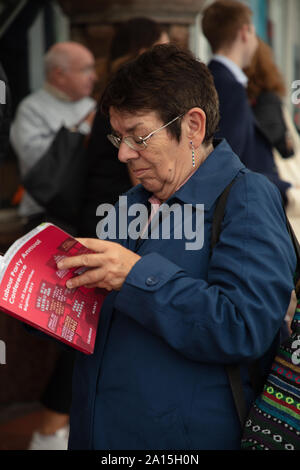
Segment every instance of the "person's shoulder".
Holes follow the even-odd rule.
[[[79,117],[79,119],[88,115],[89,113],[94,112],[96,113],[96,105],[97,105],[96,101],[92,98],[88,97],[85,97],[77,101],[69,102],[65,102],[66,104],[66,109],[73,110],[74,114],[75,115]],[[64,104],[62,108],[65,108]]]
[[[81,102],[84,103],[85,103],[92,106],[96,106],[97,103],[94,98],[90,97],[86,97],[82,98]]]
[[[23,99],[23,102],[34,102],[42,98],[46,98],[51,95],[47,92],[47,91],[42,88],[41,88],[34,91],[28,95]]]
[[[248,202],[255,201],[259,202],[261,204],[272,201],[281,205],[282,205],[282,199],[280,193],[278,189],[273,182],[271,182],[269,178],[263,174],[254,172],[245,168],[241,171],[234,184],[231,191],[233,197],[242,198]]]
[[[257,98],[256,104],[258,105],[263,103],[266,104],[274,104],[278,105],[279,103],[281,106],[282,101],[280,97],[277,93],[274,92],[269,90],[265,90],[264,92],[263,90]]]
[[[71,102],[72,106],[74,106],[75,109],[88,110],[96,109],[97,102],[91,97],[84,97],[77,101]]]
[[[230,82],[239,84],[235,77],[231,71],[226,65],[221,62],[217,60],[212,59],[209,63],[208,66],[209,69],[213,75],[215,79],[221,79],[225,81],[226,82]]]
[[[209,69],[213,77],[215,86],[218,92],[220,98],[221,98],[230,94],[231,99],[235,99],[239,100],[240,96],[244,96],[245,92],[243,85],[240,83],[238,81],[230,70],[223,64],[213,59],[209,64]]]
[[[47,99],[47,95],[45,90],[41,89],[38,89],[25,97],[22,99],[18,106],[18,111],[23,111],[36,108],[36,107],[40,108],[44,108],[40,105]]]

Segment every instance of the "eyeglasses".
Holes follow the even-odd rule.
[[[136,136],[126,136],[122,138],[112,134],[107,135],[108,140],[117,148],[119,149],[121,145],[122,141],[127,144],[130,148],[136,151],[139,151],[143,149],[147,148],[147,143],[146,141],[151,138],[154,134],[160,131],[168,126],[184,115],[184,113],[169,121],[168,123],[153,131],[145,137]]]

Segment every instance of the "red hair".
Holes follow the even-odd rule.
[[[254,101],[262,91],[272,91],[281,97],[285,97],[286,91],[283,78],[274,60],[272,50],[265,42],[258,38],[258,47],[250,65],[245,71],[245,72],[249,79],[248,86],[248,94],[250,101]]]

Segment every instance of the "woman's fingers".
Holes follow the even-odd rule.
[[[95,287],[103,287],[105,286],[100,284],[103,280],[105,276],[105,271],[100,268],[96,268],[98,269],[90,269],[88,270],[84,273],[78,276],[76,276],[66,282],[66,286],[69,288],[74,288],[82,286],[87,286],[91,287],[92,285]]]
[[[105,240],[102,240],[94,238],[76,238],[77,241],[84,246],[92,251],[97,252],[103,252],[111,246],[112,245],[116,243]]]
[[[57,265],[58,269],[69,269],[79,267],[88,267],[86,268],[101,267],[104,262],[104,255],[100,253],[84,253],[84,254],[66,257],[58,262]]]
[[[83,268],[83,272],[73,278],[68,280],[66,284],[68,288],[74,288],[82,286],[95,287],[101,287],[110,290],[114,289],[119,290],[122,286],[129,272],[137,261],[140,259],[140,256],[115,242],[111,242],[95,239],[85,239],[81,238],[77,241],[93,252],[91,253],[85,253],[78,255],[66,257],[57,263],[58,269],[62,269]]]

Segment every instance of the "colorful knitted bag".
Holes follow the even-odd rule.
[[[300,301],[299,297],[300,291],[300,285],[299,274],[297,273],[296,293],[298,301],[296,309],[291,326],[292,332],[291,336],[280,346],[261,394],[256,400],[251,408],[245,424],[241,448],[245,450],[300,450]]]

